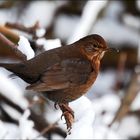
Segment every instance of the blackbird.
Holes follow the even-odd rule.
[[[100,36],[96,34],[92,34],[81,39],[72,44],[64,46],[50,50],[38,55],[30,60],[18,63],[14,63],[10,64],[0,63],[0,66],[12,72],[31,85],[26,87],[27,90],[33,90],[39,92],[49,99],[55,102],[55,106],[58,105],[62,111],[63,115],[65,118],[68,129],[71,129],[72,123],[74,119],[74,113],[68,105],[68,103],[84,95],[93,84],[97,77],[99,71],[100,65],[100,61],[106,51],[111,50],[111,48],[109,49],[104,39]]]

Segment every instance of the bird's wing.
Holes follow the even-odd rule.
[[[51,91],[63,89],[68,88],[71,84],[71,86],[83,84],[86,82],[92,69],[90,62],[87,61],[87,60],[75,58],[76,59],[70,59],[64,60],[60,63],[55,64],[50,67],[41,75],[40,80],[36,83],[30,85],[25,89],[29,89],[37,91]]]

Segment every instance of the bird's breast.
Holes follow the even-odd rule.
[[[73,101],[77,99],[83,95],[87,93],[87,92],[93,84],[95,82],[97,75],[97,73],[93,72],[89,75],[89,77],[85,84],[73,86],[70,86],[69,88],[61,90],[49,92],[47,92],[46,96],[51,100],[58,103],[67,103]]]
[[[92,74],[90,74],[88,79],[86,83],[85,84],[80,86],[81,92],[85,92],[83,94],[87,92],[94,83],[97,77],[98,73],[97,74],[94,70],[93,72],[90,73]]]

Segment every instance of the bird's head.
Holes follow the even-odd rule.
[[[92,34],[92,35],[87,36],[79,40],[79,41],[81,45],[80,46],[79,44],[80,48],[86,57],[90,60],[98,60],[96,59],[101,60],[103,57],[105,52],[108,51],[117,50],[113,48],[108,48],[108,47],[104,39],[100,36],[96,34]]]

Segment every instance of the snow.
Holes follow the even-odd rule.
[[[106,70],[106,71],[99,73],[97,78],[94,84],[88,92],[88,95],[87,96],[91,99],[96,95],[109,94],[107,93],[112,92],[111,90],[113,87],[115,83],[116,79],[116,72],[115,72],[111,70]],[[103,88],[100,88],[101,87]]]
[[[106,94],[99,98],[96,98],[92,100],[92,110],[96,113],[95,118],[93,126],[93,138],[91,139],[121,139],[126,137],[122,137],[120,134],[116,133],[116,130],[108,127],[108,126],[111,122],[115,116],[115,114],[117,111],[119,107],[121,102],[119,97],[115,94],[110,92],[111,93]]]
[[[10,78],[8,78],[1,70],[0,72],[0,94],[1,94],[16,104],[17,104],[22,108],[24,109],[28,107],[28,102],[25,98],[21,89],[14,83],[13,82]]]
[[[106,94],[100,98],[94,99],[92,102],[93,106],[92,104],[93,111],[94,109],[96,116],[97,114],[96,119],[97,123],[98,121],[104,123],[102,124],[106,125],[104,124],[109,125],[115,116],[115,114],[120,106],[121,101],[120,100],[118,96],[112,93],[108,94]],[[103,111],[104,113],[102,116]]]
[[[137,9],[138,8],[140,11],[140,1],[138,0],[136,2]]]
[[[116,79],[116,75],[114,71],[108,70],[110,71],[101,72],[98,77],[95,83],[88,93],[87,97],[83,96],[80,98],[70,103],[70,107],[74,110],[75,114],[75,121],[72,126],[71,135],[68,135],[66,139],[125,139],[138,136],[140,134],[140,130],[139,119],[135,116],[128,116],[123,119],[117,127],[113,127],[116,123],[110,128],[108,126],[112,120],[115,116],[117,111],[120,106],[121,102],[121,97],[113,91],[113,87],[115,83]],[[105,40],[115,43],[119,46],[121,44],[126,43],[138,47],[139,35],[138,30],[140,25],[139,18],[134,17],[128,13],[122,16],[124,24],[118,23],[118,18],[121,13],[124,9],[122,4],[118,1],[111,1],[108,7],[104,12],[105,17],[95,20],[100,10],[106,6],[107,1],[88,1],[85,6],[82,15],[81,19],[77,16],[70,16],[62,15],[57,17],[55,25],[55,35],[63,39],[68,39],[67,43],[71,43],[80,38],[90,33],[95,33],[99,34],[105,38]],[[9,123],[5,123],[0,120],[0,139],[41,139],[45,139],[42,137],[38,137],[39,133],[34,128],[34,122],[29,119],[30,113],[28,108],[29,104],[27,100],[24,96],[24,89],[26,85],[23,81],[19,79],[12,79],[8,78],[8,72],[4,72],[1,68],[0,73],[0,94],[1,94],[25,110],[23,114],[21,114],[12,108],[8,104],[1,103],[1,105],[8,114],[13,118],[19,121],[19,126]],[[20,17],[19,21],[26,25],[32,25],[38,20],[39,20],[41,28],[36,30],[36,35],[40,38],[36,41],[38,45],[43,45],[44,49],[47,50],[59,47],[62,45],[60,39],[47,39],[43,38],[45,31],[43,27],[49,26],[52,21],[56,8],[67,2],[63,1],[59,2],[47,1],[33,1],[27,8],[24,13],[25,14]],[[62,113],[59,109],[57,110],[54,109],[54,103],[50,101],[50,104],[46,108],[47,112],[43,114],[46,118],[51,124],[58,120],[58,126],[66,130],[66,126],[64,123],[64,119],[60,121],[60,117]],[[28,60],[34,57],[34,53],[32,49],[28,40],[24,36],[20,36],[19,46],[18,48],[26,55]],[[16,18],[14,10],[10,11],[2,10],[0,13],[0,23],[4,23],[6,21],[16,21]],[[139,97],[140,99],[140,92],[137,96],[133,102],[131,106],[131,111],[140,109]],[[34,96],[34,101],[38,100],[38,96]],[[140,2],[136,1],[137,6],[140,7]],[[53,138],[58,138],[58,136],[53,136]],[[12,20],[10,17],[13,13]],[[89,30],[92,28],[92,31]],[[90,98],[91,100],[87,99]]]
[[[46,51],[52,49],[57,48],[61,46],[61,42],[60,39],[50,39],[40,38],[36,41],[38,45],[43,45],[43,46]]]
[[[54,2],[52,1],[34,1],[27,7],[26,11],[24,11],[23,15],[20,19],[23,24],[27,26],[31,26],[32,25],[38,20],[40,24],[41,27],[45,27],[49,26],[52,21],[56,8],[57,8],[62,5],[65,4],[65,1]]]
[[[53,102],[49,100],[48,99],[48,103],[45,110],[45,117],[49,123],[50,121],[51,125],[53,123],[60,119],[60,118],[62,114],[62,113],[59,108],[59,106],[57,110],[54,108],[54,102]],[[61,120],[57,122],[61,124],[59,125],[63,125],[61,126],[64,127],[64,125],[62,121]]]
[[[97,21],[93,27],[91,32],[89,33],[95,33],[99,34],[104,37],[107,42],[112,42],[110,43],[117,44],[119,46],[126,43],[137,47],[138,42],[139,38],[139,34],[138,30],[134,30],[125,24],[121,24],[118,20],[120,14],[122,14],[122,11],[125,9],[120,1],[111,1],[111,2],[108,7],[104,13],[104,17],[97,20]],[[134,26],[137,24],[138,27],[139,25],[139,17],[138,19],[133,17],[128,16],[124,15],[123,17],[124,23],[130,24]],[[135,28],[137,28],[136,26]],[[139,26],[138,28],[140,28]]]
[[[18,46],[19,44],[18,48],[21,52],[27,56],[27,60],[28,60],[34,57],[35,55],[35,54],[32,48],[31,47],[29,42],[28,39],[23,36],[20,36],[20,41],[19,39]]]
[[[59,37],[61,39],[67,40],[72,34],[76,29],[78,23],[80,18],[77,16],[73,16],[62,15],[58,16],[58,17],[55,22],[54,28],[54,32],[55,36]]]
[[[124,118],[121,123],[117,132],[119,134],[123,137],[127,137],[130,138],[139,136],[140,132],[140,126],[139,119],[137,117],[133,116],[128,116]]]
[[[38,101],[39,99],[40,98],[36,95],[34,96],[33,97],[33,101]]]
[[[20,114],[17,110],[14,109],[10,106],[4,103],[2,105],[3,109],[7,112],[7,115],[8,113],[10,117],[11,116],[14,120],[18,120],[21,116],[21,112]]]
[[[30,116],[30,112],[27,108],[27,111],[26,109],[19,121],[19,127],[21,135],[20,133],[21,137],[21,139],[29,139],[28,135],[29,136],[30,136],[32,132],[32,128],[34,127],[34,122],[30,120],[28,120],[29,114]]]
[[[106,18],[107,19],[102,19],[98,20],[93,28],[93,31],[92,29],[91,33],[95,33],[99,34],[105,38],[105,40],[109,41],[115,44],[118,44],[119,47],[120,45],[125,43],[127,44],[131,44],[129,45],[136,46],[137,48],[139,37],[139,33],[128,27],[118,23],[115,22],[117,21],[111,20],[110,20]],[[110,28],[105,28],[108,26]]]
[[[5,22],[15,22],[16,21],[15,10],[14,9],[8,10],[6,10],[2,9],[4,10],[0,10],[0,21],[1,25],[5,24]],[[12,17],[12,18],[11,19],[11,17]]]
[[[19,121],[19,126],[13,124],[7,123],[5,123],[0,120],[0,139],[45,139],[45,138],[41,136],[39,138],[38,135],[39,137],[39,132],[38,132],[33,128],[34,124],[34,122],[30,120],[28,120],[29,114],[30,116],[30,111],[27,109],[20,118]]]
[[[75,118],[75,122],[73,124],[71,132],[71,135],[68,135],[66,139],[73,139],[71,138],[78,139],[82,139],[93,138],[93,123],[95,118],[95,114],[93,109],[92,107],[92,103],[87,97],[83,96],[82,97],[70,103],[70,107],[74,112]],[[46,113],[45,115],[47,120],[51,123],[53,123],[59,119],[58,124],[62,129],[66,129],[66,125],[64,124],[65,120],[60,120],[62,113],[59,108],[56,111],[54,108],[54,103],[50,101],[48,106],[47,104]]]
[[[14,125],[15,124],[5,123],[0,120],[0,139],[17,139],[19,136],[18,126]]]
[[[75,121],[72,128],[71,133],[71,135],[68,135],[66,139],[92,139],[93,137],[93,124],[95,117],[95,115],[94,110],[93,110],[91,101],[86,97],[84,96],[80,97],[82,98],[77,99],[77,100],[70,103],[70,107],[74,110],[75,114]]]
[[[80,98],[72,102],[71,102],[69,106],[72,108],[75,113],[75,121],[73,124],[70,135],[67,135],[66,139],[105,139],[103,138],[110,139],[119,139],[123,138],[114,130],[113,129],[109,129],[107,125],[111,122],[114,117],[115,114],[120,105],[120,100],[117,95],[113,94],[103,96],[101,99],[96,99],[91,102],[87,97],[83,96]],[[59,110],[55,111],[53,106],[53,102],[51,102],[50,106],[47,107],[46,118],[50,120],[48,121],[52,123],[55,122],[61,115],[61,111]],[[65,124],[62,123],[63,121],[64,120],[60,120],[58,124],[64,129],[65,128],[66,128]],[[101,116],[101,112],[106,110],[106,114],[103,116]],[[125,137],[126,136],[122,137],[125,138]]]
[[[105,15],[104,16],[108,18],[110,20],[116,20],[114,21],[119,22],[117,20],[119,16],[122,12],[124,9],[124,8],[123,4],[119,1],[111,1],[107,8],[106,8],[104,13]]]
[[[103,111],[111,112],[115,113],[119,107],[120,105],[120,100],[118,96],[114,94],[107,94],[105,95],[101,98],[98,99],[98,98],[94,100],[93,101],[93,108],[95,112],[96,110],[96,113],[101,113]]]
[[[28,118],[30,114],[30,110],[29,109],[25,110],[25,111],[22,116],[19,120],[19,124],[20,138],[23,139],[36,139],[39,134],[36,130],[33,129],[34,125],[34,122],[33,121],[28,119]]]
[[[39,21],[41,27],[48,27],[52,21],[53,19],[54,14],[56,9],[61,6],[68,2],[66,1],[55,1],[57,2],[49,1],[32,1],[27,7],[24,12],[19,16],[21,17],[17,17],[17,9],[14,7],[7,10],[3,9],[0,10],[0,22],[1,24],[5,24],[5,22],[13,22],[11,23],[19,22],[25,25],[26,26],[32,26],[37,21]]]
[[[2,121],[0,119],[0,130],[1,134],[0,132],[0,138],[4,138],[7,133],[6,129],[2,129],[4,128],[4,125]]]
[[[36,36],[39,37],[39,38],[44,36],[46,32],[44,28],[40,28],[36,30]]]
[[[126,139],[126,137],[123,137],[116,133],[117,132],[109,128],[105,125],[101,124],[97,124],[99,125],[95,125],[93,130],[94,134],[94,138],[92,139],[109,139],[113,140],[111,139],[115,140],[113,139],[119,140],[117,139],[123,140],[121,139]]]
[[[102,8],[104,8],[107,3],[107,1],[87,1],[87,2],[83,10],[82,16],[76,28],[76,30],[74,30],[74,32],[72,36],[68,39],[68,43],[72,43],[87,35],[95,22],[96,19],[98,14]]]
[[[125,14],[124,16],[123,14],[123,20],[125,24],[129,26],[134,28],[135,29],[140,29],[140,18],[136,17],[134,17],[134,16],[129,14]]]
[[[140,92],[139,92],[136,97],[133,101],[131,105],[131,110],[139,110],[140,108]]]

